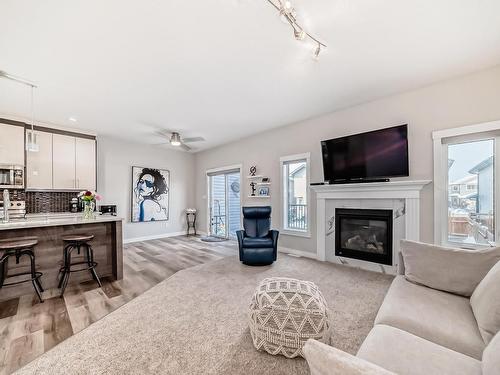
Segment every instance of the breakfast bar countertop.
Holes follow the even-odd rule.
[[[7,223],[0,222],[0,231],[6,230],[32,228],[71,225],[92,224],[109,222],[122,221],[123,219],[117,216],[105,215],[96,215],[95,219],[84,219],[82,214],[55,215],[53,214],[38,214],[34,215],[27,215],[27,219],[13,219]]]

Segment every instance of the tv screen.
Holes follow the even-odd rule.
[[[407,125],[392,127],[349,136],[322,141],[324,179],[330,183],[352,181],[366,180],[382,178],[409,176]]]

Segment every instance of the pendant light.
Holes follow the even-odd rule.
[[[37,135],[34,129],[35,116],[34,115],[34,89],[38,87],[32,82],[23,78],[10,74],[4,71],[0,70],[0,78],[4,78],[26,85],[30,87],[31,117],[31,129],[26,132],[26,151],[31,152],[39,152],[39,146],[37,140]]]
[[[31,128],[26,134],[27,138],[26,139],[26,151],[31,152],[38,152],[39,150],[39,146],[37,140],[37,134],[34,129],[34,90],[35,86],[31,85]]]

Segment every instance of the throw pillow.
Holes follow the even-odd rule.
[[[449,248],[412,241],[401,240],[401,250],[404,261],[406,279],[412,282],[440,290],[468,297],[470,297],[478,285],[490,270],[500,259],[500,248],[492,248],[477,250],[470,250]]]
[[[474,315],[478,324],[481,335],[487,345],[500,330],[500,262],[498,262],[488,273],[480,283],[472,295],[470,302]],[[500,346],[500,337],[498,340]]]

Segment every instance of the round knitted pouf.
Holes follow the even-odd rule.
[[[329,344],[330,334],[330,325],[326,301],[316,285],[312,282],[286,278],[278,277],[264,279],[257,288],[252,298],[249,316],[249,326],[254,345],[257,350],[264,350],[273,355],[281,354],[289,358],[303,356],[302,348],[306,341],[311,338]]]

